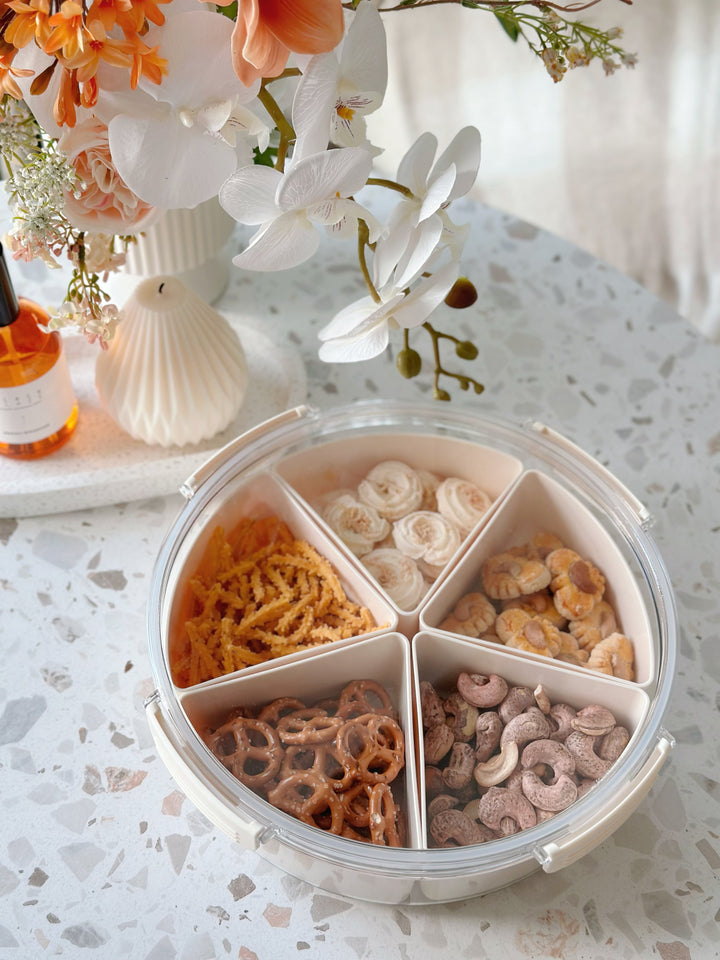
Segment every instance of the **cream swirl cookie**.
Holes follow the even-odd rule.
[[[490,507],[492,502],[488,494],[475,484],[469,481],[454,477],[449,477],[441,482],[436,491],[436,495],[439,512],[456,526],[463,537],[469,533]]]
[[[436,492],[443,478],[432,472],[421,468],[416,470],[417,475],[421,483],[423,491],[423,498],[416,509],[436,511],[438,509]]]
[[[362,561],[366,569],[385,591],[394,603],[402,610],[413,610],[427,591],[427,584],[413,559],[393,548],[381,548],[373,551],[364,556]]]
[[[374,508],[380,516],[392,521],[396,520],[418,509],[423,499],[423,485],[415,470],[403,462],[388,460],[377,464],[358,485],[358,497],[364,503]]]
[[[455,526],[446,518],[440,514],[429,511],[417,511],[396,521],[393,526],[393,538],[398,549],[403,553],[417,561],[422,561],[432,567],[441,568],[449,561],[461,544],[460,534]]]
[[[361,557],[370,552],[376,543],[387,537],[391,530],[390,523],[378,514],[374,508],[358,500],[351,494],[346,493],[332,499],[323,509],[323,516],[327,523],[346,545],[356,556]]]

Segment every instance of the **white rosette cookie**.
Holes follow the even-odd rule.
[[[474,483],[460,478],[450,477],[442,481],[438,487],[436,493],[438,508],[439,512],[458,528],[463,538],[468,534],[491,506],[492,502],[487,493]]]
[[[458,549],[461,543],[461,537],[456,527],[446,518],[440,514],[430,511],[417,511],[395,522],[393,526],[393,539],[398,550],[415,560],[424,572],[432,578],[436,578]]]
[[[389,460],[378,463],[358,485],[358,497],[364,503],[374,508],[380,516],[392,521],[400,518],[418,509],[423,499],[423,486],[415,470],[403,462]]]
[[[389,522],[380,516],[374,508],[357,500],[352,494],[344,493],[335,497],[323,508],[323,518],[351,551],[358,557],[362,557],[371,551],[376,543],[387,537],[391,529]]]
[[[417,469],[416,472],[421,483],[423,491],[423,497],[417,509],[424,510],[437,511],[438,507],[437,502],[436,492],[443,478],[430,471],[422,469]]]
[[[373,551],[364,556],[362,561],[367,570],[385,591],[394,603],[402,610],[412,610],[417,606],[427,590],[427,585],[417,565],[413,559],[393,548],[382,548]]]

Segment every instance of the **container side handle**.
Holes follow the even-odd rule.
[[[633,510],[637,517],[640,525],[643,529],[649,528],[653,522],[652,516],[643,503],[616,477],[605,467],[575,443],[541,422],[535,421],[530,424],[531,429],[545,437],[580,461],[591,467],[593,471],[601,473],[606,483],[620,493]]]
[[[637,777],[621,788],[614,800],[613,809],[570,838],[536,847],[533,853],[546,873],[553,873],[575,862],[588,853],[618,829],[640,804],[653,785],[675,742],[669,734],[663,732],[649,758]]]
[[[299,419],[306,415],[311,408],[307,405],[300,405],[289,409],[251,428],[229,442],[207,460],[192,474],[185,481],[180,488],[180,492],[189,501],[204,482],[226,461],[246,446],[283,425]]]
[[[210,820],[245,849],[253,851],[258,849],[264,830],[262,825],[254,821],[244,819],[235,808],[231,811],[226,808],[213,793],[194,773],[174,744],[166,728],[165,722],[157,698],[150,698],[146,705],[146,716],[159,756],[178,785],[198,809]]]

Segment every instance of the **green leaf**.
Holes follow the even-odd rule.
[[[264,165],[274,167],[274,159],[277,154],[277,150],[270,145],[262,154],[256,146],[253,150],[254,156],[253,162],[258,165]]]
[[[501,10],[495,10],[494,14],[509,37],[512,41],[516,42],[520,34],[520,28],[514,16]]]
[[[216,11],[224,15],[229,19],[234,21],[237,19],[238,5],[237,0],[233,0],[235,1],[226,6],[221,6],[215,5]]]

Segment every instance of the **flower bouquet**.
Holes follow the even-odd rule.
[[[191,208],[214,196],[237,222],[256,228],[246,247],[233,261],[241,269],[270,271],[292,268],[311,258],[318,249],[320,229],[340,240],[353,237],[368,295],[342,309],[320,332],[320,357],[327,362],[359,361],[386,351],[393,331],[401,331],[396,367],[405,378],[420,374],[423,361],[409,338],[422,332],[433,340],[435,398],[450,399],[445,383],[454,379],[462,389],[483,390],[476,378],[444,368],[440,346],[447,340],[460,360],[474,360],[478,351],[473,343],[436,329],[429,319],[439,305],[468,306],[478,295],[459,267],[467,229],[451,220],[450,205],[473,187],[480,161],[480,133],[466,125],[437,157],[437,138],[426,132],[406,151],[393,180],[376,175],[374,167],[381,149],[368,140],[366,117],[382,105],[388,73],[383,17],[442,0],[379,0],[240,0],[225,5],[188,0],[12,0],[0,3],[0,150],[5,161],[13,224],[5,241],[15,258],[40,258],[52,267],[67,256],[73,269],[66,300],[53,314],[52,326],[75,324],[105,347],[120,316],[102,288],[103,277],[122,264],[128,244],[165,209]],[[512,40],[524,40],[557,83],[567,70],[600,60],[607,74],[636,60],[617,45],[618,29],[601,30],[575,18],[576,13],[601,1],[561,4],[529,0],[449,0],[493,15]],[[396,202],[385,223],[377,220],[364,196],[374,189],[390,191]]]

